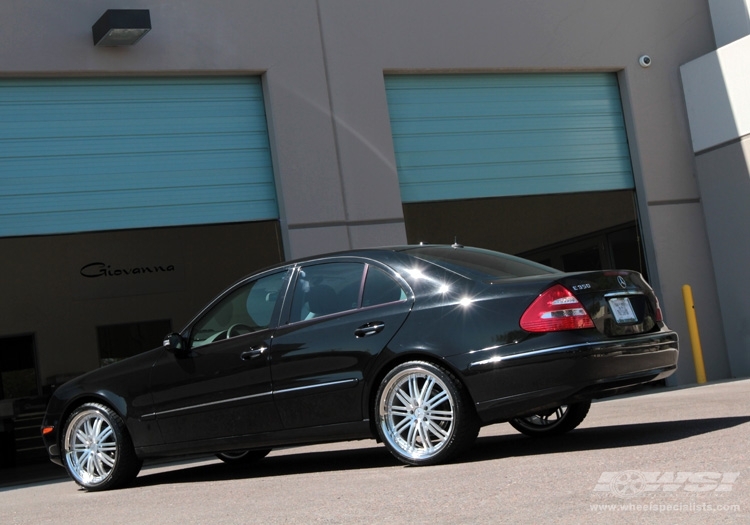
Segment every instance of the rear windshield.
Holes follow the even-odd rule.
[[[560,273],[558,270],[538,263],[517,257],[493,251],[475,248],[456,248],[445,246],[420,246],[404,250],[407,254],[424,260],[463,275],[474,274],[482,280],[490,281],[504,279]]]

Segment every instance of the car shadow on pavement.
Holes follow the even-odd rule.
[[[372,441],[362,441],[364,448],[314,452],[288,453],[276,456],[272,455],[252,464],[238,465],[224,463],[217,459],[214,463],[196,465],[152,473],[143,470],[130,487],[139,487],[166,484],[191,483],[260,478],[320,472],[379,468],[402,465],[384,448],[368,446]]]
[[[555,453],[632,447],[672,442],[730,428],[750,422],[750,416],[738,416],[687,420],[671,421],[582,428],[577,429],[561,436],[529,437],[520,434],[510,435],[480,437],[468,455],[463,458],[464,462]]]
[[[750,416],[741,416],[595,427],[577,429],[563,436],[547,438],[532,438],[517,434],[479,437],[470,451],[456,461],[464,463],[523,456],[615,448],[623,448],[672,442],[737,426],[750,422]],[[155,472],[143,471],[131,486],[140,487],[166,484],[195,483],[283,476],[332,471],[358,470],[391,467],[406,467],[390,455],[384,446],[373,447],[369,441],[363,441],[363,448],[327,451],[308,451],[270,456],[253,465],[229,465],[219,461]]]

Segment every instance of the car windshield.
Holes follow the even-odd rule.
[[[405,250],[406,253],[460,274],[479,274],[480,279],[488,281],[560,273],[556,269],[514,256],[488,250],[473,248],[460,248],[432,246],[420,246]]]

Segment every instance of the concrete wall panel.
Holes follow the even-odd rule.
[[[722,307],[722,319],[727,341],[728,357],[733,377],[745,377],[750,375],[750,281],[748,277],[748,262],[750,258],[750,171],[750,137],[722,148],[713,150],[697,157],[697,168],[716,275],[718,293]]]
[[[687,384],[696,382],[695,372],[681,288],[685,283],[691,286],[694,298],[704,356],[706,373],[709,380],[729,377],[729,370],[712,262],[705,254],[708,249],[708,241],[705,231],[702,207],[698,203],[689,204],[653,206],[650,211],[652,233],[656,250],[655,256],[660,269],[661,291],[659,295],[666,323],[680,334],[680,353],[678,371],[671,381],[677,384]]]

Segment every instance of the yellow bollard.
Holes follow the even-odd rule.
[[[706,376],[697,322],[691,287],[686,284],[682,288],[684,302],[691,343],[697,381],[700,384],[706,383]]]

